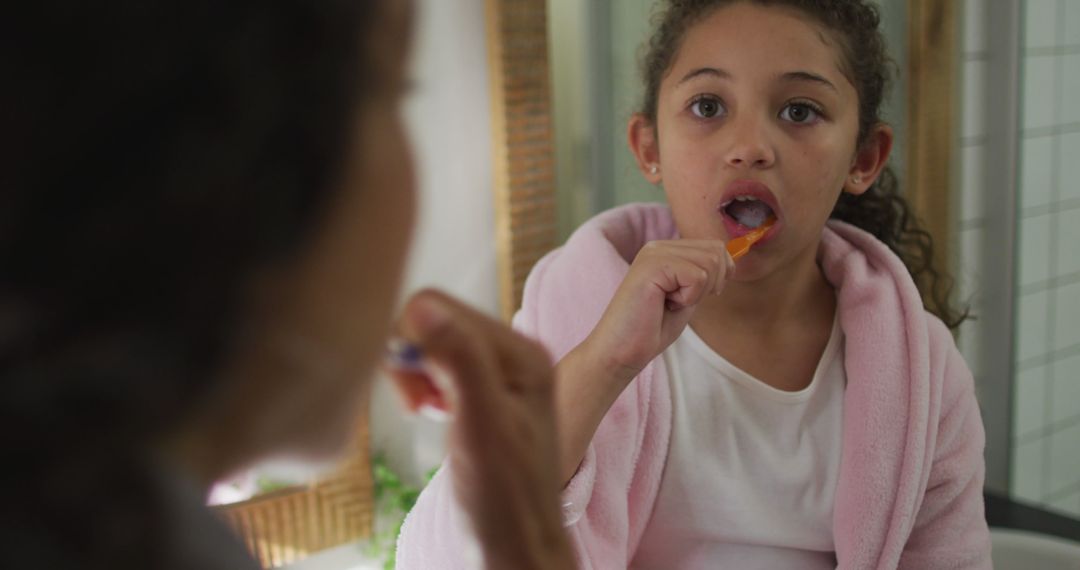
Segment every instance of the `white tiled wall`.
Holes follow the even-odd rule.
[[[1059,197],[1063,200],[1080,201],[1080,160],[1076,159],[1080,156],[1080,132],[1073,132],[1060,135],[1060,141],[1059,154],[1060,158],[1059,169],[1061,176],[1059,180]]]
[[[1050,277],[1050,257],[1047,253],[1050,245],[1050,223],[1051,215],[1045,215],[1022,218],[1019,223],[1019,239],[1018,250],[1019,282],[1022,287],[1044,282]]]
[[[1033,208],[1049,205],[1053,199],[1053,194],[1052,190],[1054,157],[1053,148],[1054,137],[1050,136],[1024,138],[1021,147],[1020,192],[1020,206],[1023,211],[1029,211]]]
[[[1043,495],[1043,467],[1045,455],[1043,441],[1039,440],[1031,440],[1014,446],[1013,451],[1011,477],[1011,489],[1013,496],[1032,501],[1039,501]]]
[[[1046,400],[1045,395],[1049,372],[1047,366],[1038,366],[1020,372],[1015,376],[1016,391],[1024,393],[1026,397],[1018,399],[1014,412],[1014,428],[1016,436],[1021,437],[1036,435],[1041,431],[1045,423],[1046,409]]]
[[[1050,416],[1052,422],[1063,422],[1080,415],[1080,354],[1067,358],[1058,360],[1051,366],[1052,380],[1054,387],[1054,397],[1051,403]]]
[[[1020,295],[1016,305],[1016,323],[1015,327],[1016,345],[1016,359],[1020,365],[1020,370],[1025,369],[1029,363],[1045,355],[1049,348],[1049,338],[1047,324],[1047,319],[1050,307],[1049,302],[1050,296],[1048,291],[1043,290]],[[1022,392],[1017,392],[1018,397],[1026,397]]]
[[[1064,43],[1068,45],[1073,45],[1080,44],[1080,3],[1073,0],[1065,3],[1065,26]]]
[[[1012,489],[1013,495],[1080,517],[1080,0],[1024,0],[1019,173],[1015,317],[1016,369],[1014,375]],[[982,175],[987,121],[994,118],[985,107],[983,82],[987,72],[985,10],[994,8],[994,0],[965,0],[964,62],[961,125],[961,184],[957,270],[961,293],[972,299],[977,312],[980,280],[1009,277],[983,275],[979,267],[980,242],[989,228],[983,217]],[[961,328],[960,347],[970,362],[978,356],[978,320]]]
[[[1069,54],[1058,56],[1062,64],[1061,89],[1063,103],[1060,107],[1059,114],[1059,121],[1067,123],[1073,123],[1080,122],[1080,107],[1076,104],[1080,95],[1080,53],[1065,52]],[[1069,0],[1070,3],[1076,3],[1076,0]]]
[[[1073,494],[1077,488],[1077,479],[1080,474],[1080,453],[1077,453],[1080,440],[1080,423],[1056,431],[1050,435],[1050,451],[1049,474],[1047,478],[1048,502],[1053,502],[1053,498],[1059,498]]]
[[[1015,495],[1080,517],[1080,0],[1024,0],[1021,127],[1019,193],[1017,301],[1013,489]]]
[[[1063,211],[1057,215],[1057,275],[1074,275],[1080,272],[1080,208]],[[1080,153],[1076,157],[1080,158]]]
[[[1033,129],[1049,127],[1055,124],[1056,117],[1054,101],[1056,96],[1055,90],[1047,87],[1054,85],[1057,79],[1056,70],[1059,57],[1048,55],[1025,55],[1023,60],[1022,111],[1022,126],[1025,131]]]
[[[1052,308],[1054,314],[1052,334],[1052,348],[1058,352],[1071,352],[1080,347],[1080,281],[1059,287],[1051,290],[1056,302]],[[1080,244],[1057,244],[1061,247],[1075,247]],[[1080,455],[1080,440],[1078,440],[1077,455]],[[1080,471],[1077,472],[1078,478],[1080,480]]]
[[[1028,48],[1052,46],[1056,45],[1055,37],[1058,6],[1058,0],[1025,0],[1025,23],[1023,37],[1023,45]]]

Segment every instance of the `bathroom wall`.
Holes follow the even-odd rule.
[[[638,172],[626,142],[626,124],[640,102],[641,86],[638,65],[641,45],[647,38],[654,0],[549,0],[548,9],[557,173],[556,182],[559,204],[560,237],[565,238],[580,224],[599,211],[632,201],[663,201],[663,192],[645,181]]]
[[[592,118],[594,111],[589,101],[590,90],[589,77],[597,73],[588,57],[583,57],[590,37],[590,27],[593,23],[590,4],[579,0],[548,0],[547,8],[549,40],[548,44],[552,100],[553,134],[557,196],[559,242],[563,241],[583,220],[588,218],[594,207],[593,151],[595,147],[593,122]]]
[[[1017,305],[1013,491],[1017,495],[1080,516],[1080,106],[1080,0],[1025,0],[1024,6],[1018,243]]]
[[[965,0],[962,77],[961,174],[958,219],[958,263],[961,297],[970,300],[974,313],[990,309],[981,297],[980,283],[990,279],[1015,279],[1015,350],[1010,488],[1013,496],[1080,517],[1080,110],[1074,103],[1080,99],[1080,0],[1025,0],[1022,5],[1019,168],[1016,231],[1017,275],[989,275],[980,270],[983,243],[989,231],[1004,231],[986,223],[983,189],[988,123],[995,115],[986,108],[985,82],[990,62],[987,55],[986,10],[1000,7],[990,0]],[[1001,332],[982,330],[977,319],[961,328],[960,345],[968,361],[977,365],[984,336]],[[977,380],[986,372],[974,369]]]

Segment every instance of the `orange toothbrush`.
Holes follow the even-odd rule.
[[[762,225],[750,232],[734,239],[728,242],[726,247],[733,260],[737,260],[748,252],[753,244],[761,239],[770,228],[774,225],[776,218],[771,215]]]

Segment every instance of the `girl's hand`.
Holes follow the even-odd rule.
[[[597,326],[580,348],[599,362],[616,378],[625,382],[633,378],[680,335],[689,322],[697,304],[709,294],[718,294],[734,269],[734,263],[722,240],[670,240],[649,242],[640,251]]]
[[[440,293],[428,290],[414,296],[406,304],[399,328],[405,339],[418,347],[423,355],[425,371],[390,370],[409,407],[432,406],[449,411],[454,418],[450,429],[448,458],[456,495],[469,515],[489,568],[574,568],[573,556],[563,530],[558,498],[560,484],[553,402],[553,368],[545,350],[505,326]],[[445,377],[446,386],[435,386],[438,377]]]
[[[597,325],[585,340],[566,355],[558,364],[557,410],[560,441],[560,475],[565,484],[574,476],[601,421],[631,380],[678,337],[689,322],[698,303],[708,294],[719,293],[734,267],[734,263],[721,240],[672,240],[650,242],[639,252]]]

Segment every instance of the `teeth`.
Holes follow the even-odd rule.
[[[751,196],[747,195],[739,195],[728,201],[721,204],[720,207],[721,209],[725,209],[735,202],[759,202],[759,200]]]

